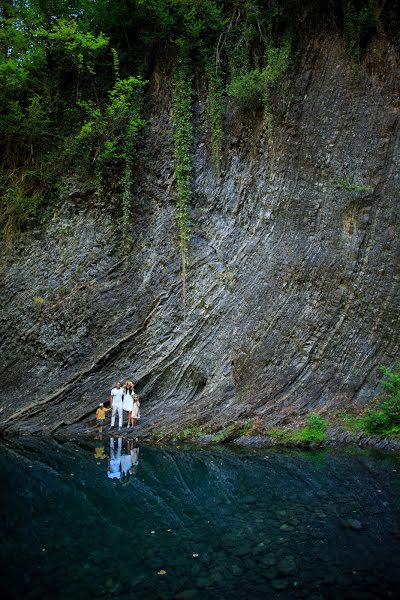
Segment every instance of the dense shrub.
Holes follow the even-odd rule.
[[[265,432],[279,444],[293,446],[307,446],[311,444],[320,445],[324,445],[327,440],[327,422],[322,416],[316,413],[311,413],[307,418],[306,426],[298,429],[278,428],[270,429]]]
[[[384,377],[379,383],[387,390],[388,395],[381,403],[377,410],[370,410],[365,413],[362,418],[362,425],[364,430],[370,433],[385,435],[399,433],[400,427],[400,368],[399,366],[393,370],[389,368],[383,368]]]
[[[396,435],[400,434],[400,367],[398,366],[394,369],[386,368],[382,368],[384,376],[380,383],[383,387],[387,390],[388,394],[376,407],[366,410],[362,415],[356,416],[345,413],[341,415],[345,428],[349,430],[358,431],[364,431],[371,434],[378,435]]]
[[[255,68],[250,70],[244,69],[233,79],[227,87],[228,94],[233,97],[240,110],[259,108],[257,107],[263,106],[268,111],[270,93],[273,85],[277,83],[283,74],[289,68],[290,61],[291,40],[287,37],[282,47],[268,47],[266,55],[266,66],[263,68]]]
[[[224,94],[226,90],[241,111],[264,106],[265,114],[270,117],[272,94],[282,83],[291,61],[291,36],[308,13],[315,23],[328,10],[324,1],[307,0],[315,9],[313,18],[302,2],[266,0],[103,0],[5,0],[0,6],[0,206],[3,226],[28,227],[39,215],[38,205],[50,204],[57,195],[57,180],[62,175],[95,177],[97,192],[101,193],[101,178],[106,173],[113,173],[114,181],[120,181],[123,219],[127,220],[131,181],[135,179],[133,160],[136,135],[141,126],[137,105],[146,78],[160,57],[181,58],[177,48],[187,48],[185,61],[190,78],[206,75],[208,83],[211,146],[215,164],[219,168],[221,159]],[[351,54],[358,57],[376,24],[375,0],[342,0],[342,14]],[[181,146],[177,170],[178,196],[190,198],[189,166]],[[188,138],[191,105],[187,106],[188,94],[175,93],[175,115],[180,102],[187,117],[185,126],[175,127],[176,148],[182,133]],[[186,237],[188,203],[179,202],[181,231]],[[110,163],[120,165],[120,170],[106,169]],[[26,176],[29,170],[40,174],[39,178]],[[187,150],[190,145],[185,138],[184,143]],[[185,177],[181,178],[182,169],[186,169]]]

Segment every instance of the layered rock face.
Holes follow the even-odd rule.
[[[31,238],[2,253],[1,380],[0,428],[6,431],[35,432],[73,431],[92,422],[97,402],[106,400],[114,380],[133,379],[142,398],[143,430],[173,431],[192,423],[220,426],[255,417],[267,425],[301,421],[310,410],[332,415],[341,410],[364,407],[378,392],[379,364],[394,365],[399,349],[399,198],[400,182],[399,53],[382,33],[372,42],[361,69],[355,72],[340,34],[323,32],[308,42],[284,91],[276,92],[272,126],[261,113],[238,114],[228,101],[225,113],[222,167],[219,174],[211,162],[206,97],[199,83],[194,101],[192,228],[184,303],[176,211],[171,109],[171,74],[169,68],[156,68],[146,96],[147,126],[139,155],[132,210],[132,251],[127,261],[122,258],[116,197],[106,190],[102,207],[94,203],[92,190],[70,181],[51,220]]]

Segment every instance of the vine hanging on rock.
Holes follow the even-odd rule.
[[[189,44],[181,38],[178,44],[178,54],[175,61],[173,79],[173,115],[175,163],[177,186],[177,199],[179,234],[179,242],[181,257],[181,262],[183,289],[183,303],[186,307],[186,282],[188,263],[189,217],[189,205],[191,197],[191,174],[192,168],[190,151],[192,135],[191,115],[192,95],[192,77]]]

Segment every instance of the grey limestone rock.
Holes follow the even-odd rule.
[[[354,406],[362,408],[378,393],[379,365],[394,365],[399,351],[399,243],[400,135],[396,89],[399,55],[389,40],[381,39],[382,53],[390,52],[391,60],[383,77],[372,52],[356,77],[342,39],[336,32],[315,32],[315,41],[304,48],[291,78],[291,96],[285,99],[284,109],[275,113],[271,135],[262,114],[237,115],[228,99],[224,123],[223,158],[219,174],[212,163],[206,110],[195,110],[193,125],[193,193],[190,212],[191,232],[185,306],[183,300],[171,135],[171,73],[168,65],[158,70],[158,80],[149,84],[146,111],[147,125],[135,173],[131,254],[122,259],[117,197],[107,190],[102,210],[90,203],[90,190],[72,182],[50,221],[30,238],[1,251],[0,429],[5,432],[36,433],[83,432],[94,426],[94,412],[99,401],[106,401],[114,380],[134,379],[142,401],[142,420],[136,435],[162,437],[194,424],[209,424],[216,432],[236,420],[258,419],[265,427],[302,421],[311,410],[328,414]],[[337,183],[341,178],[371,186],[368,192],[349,192]],[[200,84],[195,105],[205,109],[207,96]]]

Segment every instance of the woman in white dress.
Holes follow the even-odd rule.
[[[123,389],[124,391],[123,406],[123,410],[128,412],[128,419],[127,428],[130,428],[133,423],[132,418],[133,403],[134,387],[132,382],[126,381]]]

